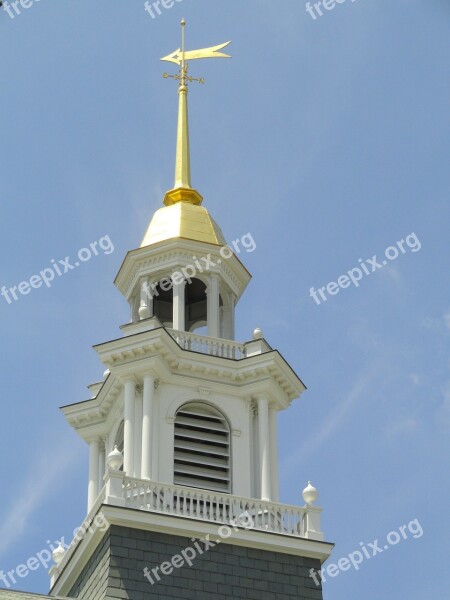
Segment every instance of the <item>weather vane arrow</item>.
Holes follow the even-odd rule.
[[[231,40],[213,47],[184,52],[184,60],[187,61],[198,59],[211,58],[231,58],[231,56],[219,51],[231,45]],[[171,54],[160,59],[163,61],[171,62],[181,66],[183,58],[183,50],[180,48]]]

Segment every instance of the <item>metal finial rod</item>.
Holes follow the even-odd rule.
[[[194,199],[194,203],[200,203],[198,193],[191,189],[190,149],[189,140],[188,109],[188,104],[187,100],[188,92],[188,83],[194,82],[205,83],[203,78],[198,79],[188,75],[188,71],[189,61],[202,58],[231,58],[228,54],[219,51],[228,46],[231,42],[227,42],[213,47],[190,51],[186,51],[185,40],[185,32],[186,22],[184,17],[181,22],[182,31],[181,42],[181,47],[173,53],[160,60],[171,62],[177,64],[180,68],[178,75],[163,74],[163,78],[172,78],[179,81],[179,103],[176,158],[175,169],[175,182],[173,190],[168,192],[169,200],[164,199],[165,204],[169,204],[180,199],[175,200],[171,197],[171,193],[177,190],[182,190],[185,197],[187,191],[191,202],[194,191],[197,195]]]
[[[181,22],[182,30],[182,40],[181,47],[182,55],[181,76],[180,85],[185,86],[186,84],[186,77],[187,71],[185,57],[185,32],[186,22],[184,18],[183,18]]]

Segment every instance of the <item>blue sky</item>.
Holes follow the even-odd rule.
[[[87,384],[100,380],[103,370],[90,346],[116,337],[128,314],[127,304],[112,284],[125,252],[139,245],[149,220],[173,181],[176,105],[176,85],[160,76],[168,68],[157,60],[179,46],[179,20],[188,19],[188,47],[203,47],[231,39],[233,60],[192,64],[192,74],[207,77],[207,86],[191,86],[190,104],[193,181],[229,241],[251,231],[258,249],[242,258],[254,277],[237,310],[238,339],[247,340],[255,326],[261,326],[269,343],[279,349],[309,387],[307,393],[280,417],[281,500],[297,504],[308,479],[319,488],[326,538],[336,543],[332,562],[417,518],[425,535],[402,542],[354,569],[326,581],[326,600],[448,597],[450,589],[447,564],[448,534],[450,404],[448,263],[449,5],[445,0],[348,0],[313,21],[302,0],[184,0],[152,20],[141,0],[57,2],[40,0],[14,19],[0,12],[0,153],[0,244],[2,259],[0,285],[12,286],[108,234],[116,251],[98,256],[54,281],[52,287],[36,289],[9,304],[0,296],[2,376],[1,449],[4,463],[0,509],[0,569],[9,570],[45,548],[47,539],[68,538],[86,514],[87,447],[66,424],[57,407],[88,398]],[[308,294],[336,279],[414,232],[421,243],[420,251],[410,251],[319,305]],[[20,589],[47,592],[49,579],[42,568],[20,582]]]

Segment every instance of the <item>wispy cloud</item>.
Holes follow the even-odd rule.
[[[344,398],[329,415],[322,425],[311,434],[296,451],[291,454],[284,462],[283,467],[290,467],[307,456],[316,451],[342,426],[359,400],[367,395],[367,389],[373,389],[372,383],[379,374],[379,368],[373,365],[360,373],[349,392]]]
[[[450,308],[449,308],[444,315],[444,321],[447,328],[448,329],[450,330]]]
[[[421,322],[422,327],[428,330],[438,334],[446,334],[448,329],[450,331],[450,309],[449,307],[442,317],[427,317]]]
[[[406,417],[405,419],[393,422],[389,424],[385,427],[384,432],[388,437],[395,437],[399,435],[404,434],[416,430],[418,424],[415,418],[411,417]]]
[[[47,449],[44,455],[39,460],[37,467],[32,469],[23,483],[16,491],[14,495],[15,500],[12,508],[1,516],[0,533],[0,556],[4,555],[7,551],[26,531],[29,520],[46,498],[54,493],[56,481],[60,480],[62,473],[67,473],[68,469],[75,460],[77,455],[74,447],[54,453],[54,449]]]
[[[446,427],[450,427],[450,381],[447,381],[442,390],[443,400],[439,411],[438,412],[438,420],[440,424]]]
[[[410,373],[409,376],[410,379],[414,385],[419,385],[420,381],[420,376],[416,373]]]

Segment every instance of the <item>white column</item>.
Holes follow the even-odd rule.
[[[216,338],[220,337],[220,309],[219,278],[216,274],[211,274],[210,281],[207,291],[207,313],[208,335]]]
[[[99,441],[97,439],[90,441],[89,452],[89,472],[88,495],[88,514],[93,506],[98,496],[99,492],[98,486],[99,472]]]
[[[261,500],[271,500],[270,455],[270,442],[269,419],[269,400],[264,396],[260,396],[258,399],[258,418],[259,440],[260,468],[261,475],[260,479],[261,485]]]
[[[153,317],[154,315],[154,301],[152,291],[153,293],[153,289],[151,286],[150,281],[148,278],[146,282],[147,283],[147,287],[146,291],[147,297],[147,304],[149,313],[149,317]]]
[[[99,468],[98,489],[99,491],[103,488],[104,484],[105,466],[106,455],[105,454],[105,443],[106,443],[105,439],[100,440],[99,457]]]
[[[140,299],[139,316],[141,320],[149,318],[151,314],[150,310],[151,298],[150,290],[147,278],[144,278],[141,280]]]
[[[223,333],[222,337],[229,340],[234,340],[235,331],[234,333],[235,325],[234,321],[235,301],[235,295],[229,292],[226,296],[226,301],[224,305],[221,310],[223,324],[222,329]]]
[[[152,473],[152,437],[153,415],[153,409],[154,389],[155,379],[153,375],[147,375],[144,377],[143,398],[142,434],[141,478],[146,479],[151,479]]]
[[[260,489],[260,472],[259,439],[257,413],[257,406],[254,402],[250,400],[248,406],[250,425],[250,449],[251,471],[251,498],[258,498]]]
[[[186,281],[185,280],[181,281],[173,282],[173,329],[181,331],[185,331],[185,287]]]
[[[132,380],[126,380],[124,388],[124,440],[124,471],[127,476],[133,477],[134,471],[134,434],[135,412],[135,382]]]
[[[160,454],[159,447],[160,432],[161,428],[160,417],[160,397],[159,386],[156,386],[153,401],[153,419],[152,434],[153,436],[151,450],[151,469],[152,479],[155,481],[160,481],[160,477],[159,458]]]
[[[271,472],[272,494],[271,499],[277,503],[279,500],[279,489],[278,466],[278,442],[277,417],[278,411],[272,405],[269,409],[269,417],[270,439]]]
[[[142,393],[136,393],[135,398],[135,413],[134,420],[135,418],[134,435],[134,461],[133,470],[135,478],[141,478],[141,465],[142,443],[142,418],[143,408]]]
[[[131,322],[135,322],[139,320],[139,297],[135,294],[130,298],[131,318]]]

